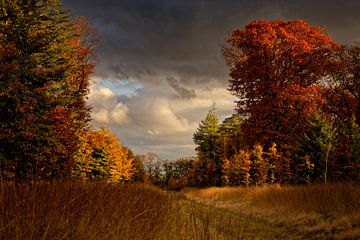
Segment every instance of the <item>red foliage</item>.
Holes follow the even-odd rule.
[[[249,117],[243,125],[243,130],[248,137],[248,144],[252,145],[256,142],[267,145],[273,142],[285,142],[298,134],[303,127],[304,119],[315,111],[324,100],[318,90],[320,81],[326,74],[331,52],[338,47],[322,28],[309,26],[307,22],[301,20],[291,21],[276,20],[278,21],[253,21],[244,28],[233,31],[228,41],[229,46],[223,49],[224,57],[231,68],[230,73],[230,83],[229,90],[238,97],[238,112]]]

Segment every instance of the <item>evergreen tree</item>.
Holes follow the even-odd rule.
[[[241,117],[237,114],[233,114],[231,117],[225,118],[223,122],[221,123],[219,127],[218,148],[218,155],[223,159],[229,159],[239,151],[242,144],[243,138],[241,129],[242,121]]]
[[[206,176],[202,176],[203,180],[206,185],[221,185],[221,165],[220,158],[217,153],[217,142],[219,135],[219,122],[214,105],[209,111],[205,119],[201,121],[197,130],[194,134],[193,139],[195,144],[197,145],[196,150],[198,153],[198,159],[199,163],[198,166],[202,168],[201,174],[206,174]]]
[[[336,130],[331,123],[323,118],[319,115],[315,115],[308,123],[308,130],[300,144],[300,150],[304,153],[303,157],[308,156],[314,165],[313,176],[313,180],[323,179],[326,184],[327,180],[329,163],[332,157],[332,154],[335,148]]]
[[[88,120],[89,108],[85,106],[85,97],[88,92],[88,77],[93,69],[93,50],[94,46],[88,31],[90,29],[83,20],[77,23],[71,21],[68,14],[57,0],[42,1],[38,0],[5,0],[0,2],[0,116],[0,154],[3,168],[7,166],[14,168],[17,177],[40,176],[47,177],[57,175],[71,167],[71,159],[77,147],[78,136]]]

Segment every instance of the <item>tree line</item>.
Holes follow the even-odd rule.
[[[310,26],[306,21],[254,21],[231,33],[226,45],[222,50],[224,58],[230,69],[229,91],[237,97],[236,113],[220,123],[215,108],[211,109],[194,134],[197,156],[193,158],[183,158],[176,161],[160,161],[155,154],[136,156],[107,129],[93,130],[89,124],[91,107],[86,104],[86,98],[89,92],[89,77],[93,73],[96,62],[95,51],[97,40],[94,28],[83,18],[74,18],[57,0],[13,1],[0,1],[0,163],[1,179],[40,179],[69,178],[83,180],[104,180],[110,182],[144,181],[175,189],[185,186],[259,185],[267,183],[304,183],[358,179],[360,168],[360,46],[356,44],[351,46],[339,45],[328,36],[324,28]]]
[[[40,179],[69,178],[87,180],[104,180],[112,182],[130,181],[136,172],[137,160],[128,148],[122,145],[116,137],[106,129],[95,130],[90,128],[89,124],[91,107],[86,104],[86,98],[89,92],[89,77],[93,72],[96,61],[95,52],[97,40],[94,28],[83,18],[71,16],[58,0],[25,0],[6,0],[0,2],[0,141],[0,161],[1,179]]]
[[[360,163],[360,137],[359,133],[360,115],[360,46],[356,44],[352,46],[339,45],[328,36],[324,28],[311,26],[304,20],[286,21],[279,20],[275,21],[253,21],[242,28],[232,32],[223,51],[223,55],[230,69],[229,90],[237,99],[236,114],[219,124],[215,109],[211,109],[205,119],[200,124],[194,136],[194,141],[197,147],[199,185],[260,185],[266,183],[303,183],[352,180],[359,179]]]

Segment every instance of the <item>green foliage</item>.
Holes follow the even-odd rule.
[[[242,119],[238,114],[233,114],[231,117],[225,118],[223,122],[220,124],[219,129],[219,135],[217,143],[218,149],[217,148],[218,153],[219,157],[220,155],[222,159],[230,158],[237,153],[242,145],[243,138],[241,128],[243,120]]]
[[[314,165],[313,176],[312,175],[313,180],[323,179],[326,183],[327,179],[329,162],[332,158],[332,154],[336,146],[336,129],[332,124],[332,123],[326,120],[319,115],[315,115],[308,123],[308,130],[305,134],[303,139],[300,143],[300,149],[303,153],[302,158],[303,160],[302,165],[307,165],[306,161],[308,156],[310,161],[312,161]],[[306,170],[307,173],[310,170]]]
[[[193,138],[194,142],[197,146],[196,149],[198,153],[198,159],[199,163],[197,164],[200,176],[199,177],[201,184],[210,185],[221,185],[221,165],[220,158],[217,152],[217,145],[219,134],[219,122],[214,105],[209,111],[205,119],[201,121],[197,130],[194,134]]]
[[[59,1],[54,0],[44,1],[37,0],[33,1],[0,1],[0,83],[0,106],[1,110],[0,127],[0,154],[3,161],[2,168],[14,169],[17,178],[35,177],[51,177],[68,173],[72,165],[71,157],[77,147],[78,133],[86,126],[89,108],[85,106],[85,97],[88,92],[88,76],[93,69],[92,52],[94,46],[89,42],[83,41],[85,37],[92,39],[79,24],[71,22],[68,14],[62,7]]]
[[[216,141],[219,135],[219,122],[218,117],[216,113],[216,110],[213,106],[209,111],[205,119],[201,121],[197,130],[194,134],[193,138],[194,142],[197,146],[198,151],[207,155],[209,159],[214,160],[215,160],[217,155],[216,152]]]

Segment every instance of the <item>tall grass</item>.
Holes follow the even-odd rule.
[[[58,182],[53,184],[45,183],[15,185],[10,183],[0,185],[0,239],[7,239],[159,239],[167,225],[169,215],[171,215],[173,202],[170,196],[155,188],[138,185],[113,185],[101,183],[94,183],[80,184],[69,182]]]
[[[0,183],[0,239],[140,239],[157,239],[161,240],[182,239],[200,240],[207,239],[353,239],[360,239],[360,189],[358,185],[350,183],[307,186],[270,186],[251,188],[224,188],[190,189],[180,193],[169,193],[150,186],[95,183],[56,182],[52,184],[41,181],[41,183],[26,184]],[[185,193],[189,198],[184,198]]]

